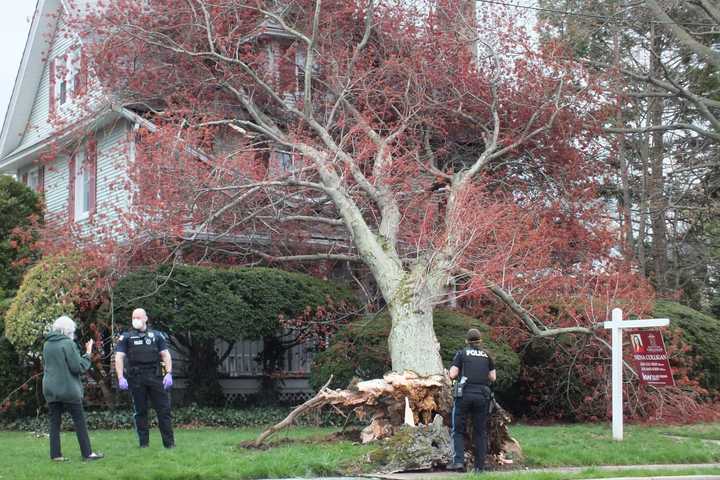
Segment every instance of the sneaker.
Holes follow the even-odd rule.
[[[481,474],[485,472],[485,468],[483,467],[475,467],[473,470],[473,474]]]
[[[454,463],[449,464],[446,466],[446,470],[451,471],[464,471],[465,467],[463,463],[458,463],[452,462]]]
[[[175,448],[175,444],[171,444],[171,445],[164,446],[165,449],[173,449]]]
[[[149,448],[149,445],[147,444],[143,444],[139,445],[139,448]]]
[[[86,461],[91,461],[98,460],[104,458],[104,454],[102,453],[93,453],[83,459]]]
[[[66,462],[70,461],[70,459],[65,457],[59,456],[61,457],[55,457],[51,459],[54,462]]]

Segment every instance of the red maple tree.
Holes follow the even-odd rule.
[[[389,343],[393,369],[432,374],[443,371],[432,323],[434,306],[449,301],[497,298],[509,306],[532,336],[574,333],[600,339],[596,324],[620,301],[630,314],[647,311],[652,292],[623,260],[617,247],[618,234],[597,191],[608,175],[596,145],[605,111],[593,77],[558,44],[537,45],[510,13],[500,8],[475,11],[474,1],[449,0],[400,2],[376,0],[311,0],[241,2],[236,0],[116,0],[75,16],[74,25],[84,36],[91,66],[115,104],[133,113],[140,128],[133,139],[135,151],[126,185],[135,201],[120,217],[125,253],[153,262],[182,257],[185,262],[357,262],[367,268],[393,319]]]

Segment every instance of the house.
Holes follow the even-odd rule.
[[[96,0],[73,1],[71,6],[64,0],[39,0],[0,136],[0,173],[14,174],[31,188],[44,194],[48,221],[58,222],[89,235],[119,235],[117,223],[123,213],[131,206],[131,189],[124,187],[128,181],[128,167],[134,160],[136,131],[141,128],[152,129],[153,124],[130,109],[113,103],[112,92],[106,92],[87,64],[81,38],[69,28],[66,19],[71,7],[87,8],[97,4]],[[260,372],[254,359],[263,343],[246,341],[237,343],[223,365],[224,387],[230,400],[258,389]],[[308,347],[300,346],[289,351],[286,364],[287,376],[281,395],[294,402],[310,394],[307,378],[310,356]],[[278,152],[277,158],[282,168],[290,168],[292,159],[285,153]]]

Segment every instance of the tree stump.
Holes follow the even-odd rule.
[[[412,372],[386,374],[382,379],[354,382],[345,390],[334,390],[323,387],[316,396],[296,408],[281,422],[265,430],[254,443],[259,446],[277,431],[290,426],[299,415],[329,405],[347,414],[354,414],[361,420],[370,421],[360,434],[363,443],[378,442],[378,450],[371,455],[370,461],[377,464],[383,473],[438,468],[443,467],[452,460],[452,442],[450,436],[451,415],[453,401],[449,379],[441,375],[421,377]],[[521,455],[518,443],[510,437],[508,429],[510,418],[506,411],[496,404],[489,419],[488,435],[489,439],[487,465],[502,465],[520,460]],[[466,464],[473,465],[471,433],[470,427],[466,433]]]
[[[415,427],[404,425],[397,428],[395,434],[380,441],[377,449],[369,454],[369,462],[377,467],[377,473],[393,473],[412,470],[428,470],[436,468],[442,468],[452,461],[452,448],[449,430],[444,424],[441,416],[437,415],[432,423]]]

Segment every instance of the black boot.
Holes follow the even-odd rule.
[[[452,463],[447,465],[446,470],[451,471],[464,471],[465,467],[463,463],[458,463],[454,462]]]

